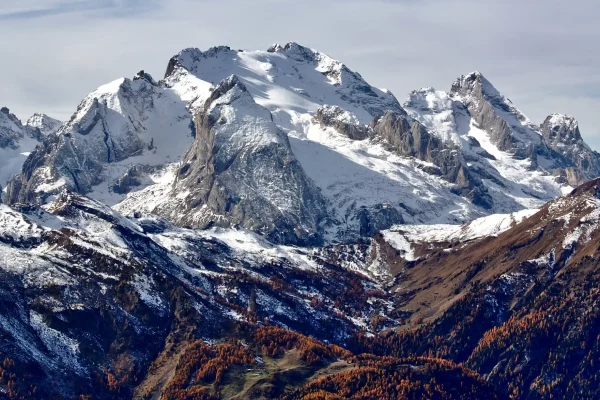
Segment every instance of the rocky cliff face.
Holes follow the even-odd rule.
[[[5,106],[0,111],[0,188],[4,187],[12,177],[20,172],[21,168],[27,157],[42,140],[47,136],[55,133],[62,123],[44,114],[36,114],[29,119],[25,125],[13,114]],[[6,200],[6,195],[1,196]]]
[[[560,195],[569,186],[596,175],[596,154],[588,151],[582,159],[577,157],[578,145],[571,143],[569,152],[549,139],[478,72],[462,76],[453,85],[449,94],[429,88],[413,91],[403,108],[391,93],[369,85],[359,74],[321,52],[294,43],[273,46],[266,51],[236,51],[224,45],[207,50],[185,49],[169,61],[164,80],[158,82],[142,70],[133,80],[122,79],[100,88],[85,99],[73,117],[56,135],[45,135],[44,144],[29,157],[20,176],[7,187],[5,198],[12,203],[42,203],[65,188],[83,193],[128,212],[161,210],[172,219],[189,226],[238,225],[267,234],[278,242],[313,243],[308,237],[324,237],[329,241],[352,241],[399,223],[464,222],[489,213],[505,213],[536,207]],[[212,154],[226,154],[210,143],[219,128],[234,129],[234,124],[246,126],[243,130],[262,132],[277,129],[280,142],[286,139],[293,158],[280,159],[303,184],[293,185],[292,192],[306,194],[286,202],[265,200],[264,182],[254,174],[257,160],[242,158],[212,159]],[[216,86],[233,74],[256,105],[235,110],[235,124],[225,115],[217,115],[219,125],[204,119],[207,100],[215,101]],[[223,198],[211,187],[214,176],[224,181],[233,173],[260,185],[251,187],[260,195],[237,199],[232,188]],[[253,135],[243,133],[227,143],[245,155],[257,147]],[[192,196],[179,214],[168,203],[179,204],[183,196]],[[272,214],[294,216],[271,219],[259,215],[264,205]],[[261,148],[263,160],[279,158],[279,153]],[[263,118],[253,118],[256,106],[271,113]],[[195,134],[210,142],[195,143],[190,151]],[[185,182],[186,187],[176,194],[172,188]],[[52,126],[34,118],[31,125]],[[289,179],[280,173],[278,187]],[[177,165],[187,153],[184,166]],[[208,167],[200,171],[196,164]]]
[[[179,99],[161,88],[148,76],[142,75],[133,80],[121,79],[101,87],[84,99],[71,119],[54,135],[43,137],[43,144],[32,153],[25,163],[21,175],[12,180],[8,188],[8,200],[13,203],[43,203],[48,196],[58,193],[65,188],[81,193],[88,193],[101,184],[110,186],[134,164],[148,165],[160,165],[172,156],[172,161],[176,160],[191,142],[189,114]],[[103,197],[108,197],[107,189],[101,188]]]
[[[326,106],[328,105],[318,108],[313,121],[325,127],[330,127],[334,129],[338,132],[353,140],[363,140],[368,138],[370,133],[368,126],[361,124],[357,117],[337,106]]]
[[[0,108],[0,148],[16,148],[18,145],[18,141],[23,138],[24,134],[23,131],[23,127],[20,120],[5,107]]]
[[[286,135],[275,124],[269,111],[255,103],[245,86],[236,76],[232,76],[218,84],[195,119],[196,139],[184,159],[174,187],[174,197],[182,200],[159,207],[157,211],[182,225],[203,228],[214,225],[226,227],[238,226],[264,235],[275,243],[306,244],[317,244],[322,242],[323,224],[327,215],[326,202],[316,186],[305,174],[300,164],[293,154]]]
[[[534,125],[505,97],[480,73],[476,72],[462,76],[453,83],[450,94],[461,99],[467,107],[475,123],[482,129],[488,133],[492,142],[502,151],[508,152],[518,159],[530,159],[535,167],[536,154],[546,155],[547,151],[541,138]]]
[[[61,126],[62,126],[63,122],[53,118],[45,114],[36,113],[28,119],[25,125],[29,132],[30,136],[34,137],[40,140],[44,137],[52,134],[56,134]]]
[[[566,167],[557,171],[559,176],[567,181],[570,185],[575,186],[579,185],[589,179],[600,176],[600,155],[596,152],[590,149],[588,145],[584,142],[579,131],[578,122],[572,117],[560,114],[553,114],[548,116],[541,126],[541,132],[548,146],[566,160]]]
[[[376,139],[381,140],[392,151],[402,156],[413,157],[431,164],[435,167],[424,168],[427,172],[440,175],[456,186],[452,189],[472,201],[476,205],[488,209],[492,208],[493,202],[481,180],[472,173],[469,169],[460,147],[454,145],[452,141],[444,141],[428,132],[425,127],[418,122],[413,120],[406,114],[396,114],[388,112],[373,122],[373,134]]]

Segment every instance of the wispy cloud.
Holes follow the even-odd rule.
[[[41,2],[35,2],[27,8],[16,8],[7,6],[5,0],[0,0],[0,21],[17,20],[25,20],[67,14],[98,11],[106,15],[118,16],[122,17],[133,12],[144,12],[158,7],[161,3],[157,0],[76,0],[56,2],[47,1]]]

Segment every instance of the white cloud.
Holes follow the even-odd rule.
[[[131,76],[141,68],[160,77],[170,57],[183,48],[191,46],[205,48],[223,43],[235,48],[265,49],[274,42],[296,41],[328,53],[358,71],[372,84],[391,89],[401,101],[410,90],[425,86],[447,89],[458,75],[479,69],[504,93],[535,122],[541,123],[546,115],[555,112],[569,113],[578,118],[585,138],[596,148],[600,147],[600,75],[597,68],[600,58],[596,43],[600,42],[600,29],[597,25],[600,9],[594,1],[530,0],[526,1],[458,0],[384,1],[362,0],[307,1],[269,0],[242,1],[190,0],[148,1],[132,0],[28,1],[26,7],[13,1],[0,0],[0,54],[4,55],[0,68],[0,104],[8,106],[24,118],[37,110],[67,119],[82,98],[97,86],[121,76]]]

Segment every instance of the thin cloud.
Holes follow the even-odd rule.
[[[75,0],[73,1],[58,2],[51,5],[38,6],[37,8],[17,9],[2,11],[2,2],[0,2],[0,21],[40,19],[39,18],[86,12],[104,12],[104,15],[109,15],[125,17],[124,13],[148,11],[155,8],[159,5],[159,1],[145,0]]]

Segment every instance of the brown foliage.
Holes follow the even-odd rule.
[[[250,351],[238,342],[226,343],[213,346],[209,346],[200,340],[190,344],[182,356],[177,367],[175,375],[164,392],[163,398],[167,400],[177,400],[191,399],[204,400],[216,398],[206,385],[218,386],[221,382],[224,374],[232,365],[251,364],[255,362],[255,357]]]

